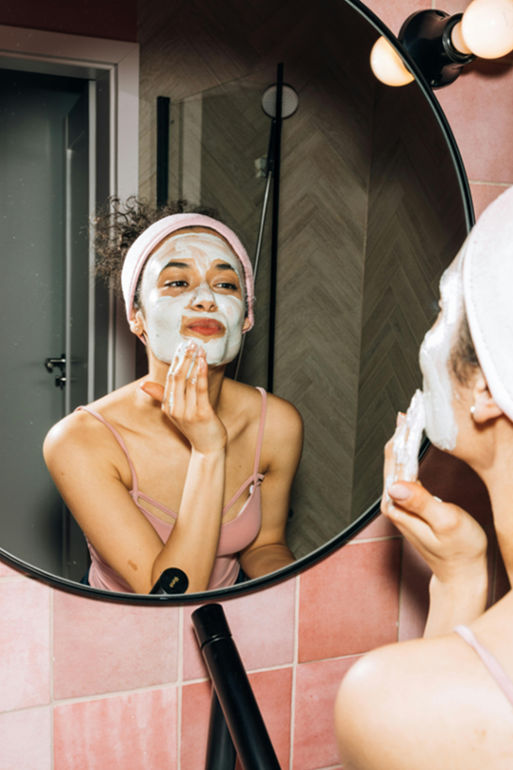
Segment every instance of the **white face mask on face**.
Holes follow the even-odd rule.
[[[238,278],[238,286],[243,287],[240,263],[228,245],[222,238],[212,233],[194,232],[182,232],[171,236],[158,247],[149,259],[144,270],[141,286],[141,297],[147,342],[157,359],[169,364],[180,347],[192,341],[205,350],[208,365],[223,365],[233,360],[240,349],[244,316],[244,303],[241,289],[236,293],[225,286],[234,283],[233,270]],[[221,264],[230,266],[231,270],[219,268]],[[179,263],[186,267],[173,266],[169,263]]]
[[[464,308],[461,260],[459,255],[442,275],[440,283],[441,307],[440,315],[433,327],[426,333],[419,352],[419,362],[423,377],[423,386],[426,426],[425,430],[428,437],[435,446],[443,450],[455,449],[458,429],[453,408],[453,390],[450,373],[450,356],[463,315]]]

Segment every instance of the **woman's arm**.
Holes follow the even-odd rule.
[[[457,505],[443,502],[429,493],[420,482],[399,481],[384,489],[381,510],[395,525],[427,563],[433,573],[430,583],[430,606],[424,636],[431,637],[448,633],[458,624],[471,622],[485,611],[487,592],[487,539],[483,530],[474,518]],[[386,444],[384,475],[385,481],[394,477],[393,439]]]
[[[262,459],[267,458],[267,468],[261,489],[262,511],[262,522],[261,529],[256,539],[241,553],[240,560],[242,568],[248,577],[253,578],[265,575],[293,562],[295,558],[286,543],[285,533],[289,510],[291,486],[300,460],[303,440],[303,427],[302,420],[297,410],[288,402],[269,395]]]
[[[60,493],[87,537],[106,562],[122,576],[137,593],[148,593],[166,567],[178,567],[188,575],[190,592],[206,590],[216,556],[221,520],[224,491],[226,431],[209,403],[206,360],[199,354],[196,366],[188,380],[185,374],[191,363],[186,361],[175,371],[171,371],[165,390],[158,391],[164,400],[164,411],[190,443],[191,452],[177,521],[166,544],[162,543],[156,532],[131,499],[119,470],[127,463],[120,449],[101,425],[95,425],[82,414],[72,415],[49,432],[44,447],[45,460]]]
[[[168,418],[190,444],[191,453],[177,519],[166,544],[154,561],[152,572],[153,585],[167,567],[177,567],[183,570],[189,579],[189,592],[203,591],[207,588],[216,558],[221,525],[225,482],[226,451],[227,431],[210,403],[208,389],[208,371],[205,350],[190,345],[182,359],[171,365],[164,390],[147,381],[142,389],[162,402],[162,409]]]

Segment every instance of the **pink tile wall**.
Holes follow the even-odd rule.
[[[107,770],[113,767],[194,770],[201,767],[205,749],[210,690],[190,624],[191,608],[126,607],[80,598],[48,588],[0,564],[0,768],[29,768],[33,770]],[[226,602],[224,607],[283,768],[305,770],[339,767],[332,725],[332,703],[341,677],[359,653],[385,642],[420,634],[426,608],[426,575],[387,521],[377,519],[355,541],[301,576],[250,597]],[[513,74],[512,61],[476,65],[438,97],[450,120],[468,170],[477,212],[513,180],[511,142],[513,114],[509,103]],[[407,14],[433,4],[424,0],[369,0],[368,4],[396,33]],[[504,575],[499,562],[494,587],[496,597],[505,589]],[[451,12],[463,9],[465,0],[448,0],[439,6]],[[443,482],[454,486],[456,476]]]

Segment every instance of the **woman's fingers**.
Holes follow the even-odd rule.
[[[399,434],[404,428],[405,414],[398,412],[396,422],[396,429],[393,435],[386,444],[384,450],[383,483],[383,490],[381,506],[382,513],[387,514],[389,506],[392,504],[388,492],[389,487],[399,476],[400,470],[397,466],[394,448],[394,442]]]
[[[202,349],[197,357],[196,388],[196,393],[197,405],[199,413],[204,416],[210,412],[212,408],[210,403],[210,399],[208,389],[208,367],[206,359],[206,354]]]
[[[170,417],[179,417],[183,416],[186,405],[186,391],[188,378],[193,368],[197,352],[197,347],[195,343],[182,344],[177,350],[169,369],[166,381],[165,397],[166,411]]]

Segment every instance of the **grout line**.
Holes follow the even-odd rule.
[[[469,180],[469,184],[477,184],[485,186],[494,187],[509,188],[513,183],[511,182],[501,182],[474,180]]]
[[[375,542],[379,542],[393,540],[403,540],[403,535],[398,532],[396,534],[386,535],[374,537],[364,538],[358,538],[356,537],[350,540],[343,544],[343,547],[348,546],[354,546],[363,543]]]
[[[184,609],[182,605],[179,607],[178,626],[178,659],[177,664],[178,668],[177,675],[177,722],[176,726],[177,734],[177,770],[180,770],[181,766],[182,727],[183,682],[184,641]]]
[[[49,650],[49,689],[50,721],[50,765],[53,770],[55,761],[54,728],[54,707],[55,703],[54,692],[54,660],[55,662],[54,647],[55,643],[54,636],[54,597],[55,593],[53,588],[49,588],[49,593]]]
[[[166,682],[139,688],[115,691],[103,693],[93,693],[79,696],[64,698],[54,702],[52,706],[64,706],[101,700],[105,700],[113,698],[136,695],[154,691],[165,690],[173,688],[178,689],[178,683]],[[34,706],[28,706],[20,709],[9,709],[9,711],[22,711],[27,709],[34,708]]]
[[[300,577],[299,574],[296,578],[294,602],[294,645],[292,665],[292,678],[291,695],[290,718],[289,753],[289,770],[293,769],[294,751],[295,723],[295,710],[296,694],[297,690],[296,686],[299,642],[299,609],[300,587]]]

